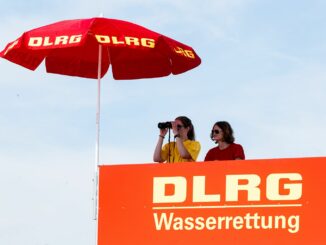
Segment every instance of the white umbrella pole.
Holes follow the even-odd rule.
[[[98,216],[98,193],[99,173],[99,167],[100,163],[99,159],[100,153],[100,106],[101,86],[101,76],[102,56],[102,45],[99,45],[98,66],[98,79],[97,102],[96,123],[96,134],[95,155],[95,163],[94,184],[94,220],[97,220]]]

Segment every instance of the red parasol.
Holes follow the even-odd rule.
[[[149,78],[166,76],[170,74],[179,74],[187,71],[199,65],[201,61],[193,49],[188,46],[163,35],[157,33],[135,24],[128,22],[119,20],[103,18],[92,18],[90,19],[82,19],[61,21],[25,32],[20,38],[8,44],[6,48],[0,53],[0,57],[4,58],[10,61],[32,70],[36,69],[45,58],[46,72],[53,73],[90,78],[98,78],[98,66],[99,46],[102,46],[101,57],[101,69],[100,78],[105,75],[111,64],[114,79],[130,79]]]
[[[59,74],[89,78],[98,79],[97,117],[96,120],[97,131],[96,142],[96,179],[97,177],[97,168],[99,164],[99,135],[100,113],[100,80],[107,72],[111,64],[114,79],[132,79],[149,78],[167,76],[171,74],[180,74],[196,67],[201,63],[201,60],[192,48],[168,37],[132,23],[120,20],[101,18],[67,20],[40,27],[26,32],[16,40],[8,44],[4,50],[0,52],[0,57],[29,69],[34,70],[45,60],[46,72]]]

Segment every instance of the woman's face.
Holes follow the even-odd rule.
[[[182,122],[183,121],[181,121],[177,119],[178,120],[175,120],[176,127],[178,132],[182,138],[187,138],[188,130],[189,132],[189,127],[186,128]]]
[[[218,142],[222,142],[223,140],[224,135],[222,130],[219,126],[215,125],[213,128],[212,133],[213,137],[212,137],[214,141]]]

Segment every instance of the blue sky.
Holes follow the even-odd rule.
[[[209,133],[214,122],[220,120],[228,120],[234,128],[236,141],[244,146],[247,159],[285,158],[325,156],[326,116],[324,106],[326,102],[326,41],[325,22],[326,2],[321,0],[301,1],[216,0],[188,1],[160,0],[74,1],[14,1],[2,3],[0,30],[0,49],[25,31],[60,20],[99,16],[127,20],[144,26],[192,46],[202,59],[202,64],[197,68],[181,75],[149,80],[114,81],[110,72],[102,79],[101,143],[100,162],[107,164],[136,163],[149,163],[158,137],[157,122],[171,120],[180,115],[186,115],[193,120],[197,137],[202,146],[200,161],[214,144],[209,140]],[[95,226],[92,220],[92,179],[94,170],[95,138],[96,81],[86,79],[47,74],[43,66],[33,72],[1,59],[0,68],[2,76],[0,84],[0,165],[0,244],[16,245],[25,244],[92,244],[95,240]]]

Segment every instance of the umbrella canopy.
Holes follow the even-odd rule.
[[[8,44],[4,50],[0,52],[0,57],[34,71],[45,59],[46,70],[50,73],[98,79],[98,88],[96,122],[96,139],[95,172],[94,182],[95,186],[95,210],[94,217],[97,218],[97,192],[98,184],[100,107],[100,80],[107,72],[111,64],[114,79],[134,79],[160,77],[172,74],[180,74],[196,67],[202,62],[192,48],[175,40],[132,23],[120,20],[100,18],[68,20],[58,22],[28,31],[16,40]]]
[[[120,20],[100,18],[68,20],[58,22],[28,31],[16,40],[8,44],[4,50],[0,53],[1,57],[29,69],[34,70],[41,64],[44,58],[47,72],[52,73],[96,79],[105,75],[111,65],[114,79],[130,79],[149,78],[166,76],[170,74],[179,74],[194,68],[200,64],[201,60],[192,48],[168,37],[132,23]],[[99,60],[99,55],[101,65],[100,69],[98,68]],[[99,45],[101,46],[100,52]]]

